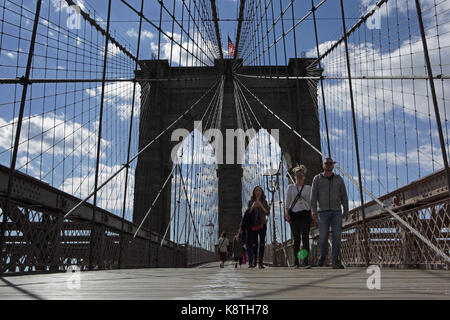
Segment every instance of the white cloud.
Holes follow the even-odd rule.
[[[130,29],[125,33],[128,35],[128,36],[134,38],[134,37],[138,37],[137,31],[133,28],[132,28]]]
[[[122,82],[105,83],[105,106],[114,108],[120,120],[124,120],[128,119],[131,115],[131,110],[132,96],[134,83],[126,81]],[[99,86],[92,88],[86,89],[85,91],[87,95],[100,99],[101,95],[102,87],[100,84]],[[141,91],[141,87],[136,84],[135,106],[140,106]],[[139,116],[139,109],[136,107],[134,115],[137,117]]]
[[[117,113],[119,118],[124,121],[130,118],[132,109],[132,105],[128,104],[119,104],[121,105],[117,105],[116,110],[117,108]],[[136,109],[134,111],[134,117],[138,117],[139,115]]]
[[[196,44],[185,34],[183,34],[183,38],[180,33],[176,33],[166,32],[167,36],[163,36],[161,44],[161,51],[160,58],[170,60],[174,63],[181,66],[199,66],[203,64],[200,60],[201,50],[209,55],[213,52],[214,44],[209,41],[202,38],[202,36],[198,36],[198,32],[192,31],[188,33],[192,36],[190,37],[195,40]],[[158,45],[152,41],[150,45],[153,53],[157,54],[158,50]],[[170,40],[168,36],[172,37],[176,41],[182,45],[180,46]],[[194,57],[190,54],[194,52]],[[208,61],[203,61],[207,64],[208,64]],[[188,54],[186,50],[190,51]]]
[[[142,30],[141,35],[141,39],[143,40],[148,39],[152,39],[154,38],[154,34],[151,32],[147,30]],[[131,28],[125,33],[131,38],[138,38],[138,34],[136,29],[132,28]]]
[[[381,111],[388,113],[394,108],[402,107],[406,113],[412,116],[416,115],[420,118],[427,119],[432,104],[428,80],[372,80],[352,79],[356,111],[357,115],[367,121],[370,117],[373,122],[379,116]],[[349,50],[352,72],[352,76],[396,76],[425,75],[422,40],[416,36],[412,41],[406,40],[396,49],[390,52],[383,52],[372,43],[349,43]],[[324,80],[327,108],[340,114],[350,111],[350,100],[349,85],[347,80],[333,81]],[[336,77],[346,76],[346,61],[342,43],[333,52],[322,61],[325,76]],[[429,37],[428,42],[430,50],[430,57],[432,61],[439,61],[439,54],[442,59],[443,71],[436,63],[433,67],[434,74],[450,74],[450,55],[444,55],[438,50],[431,50],[439,47],[437,37]],[[436,85],[438,100],[441,113],[444,114],[443,98],[450,101],[450,92],[448,86],[444,86],[444,93],[441,85]],[[441,43],[450,43],[450,32],[443,32],[439,39]],[[308,52],[308,56],[316,56],[315,48]],[[321,53],[331,44],[326,43],[321,46]],[[321,97],[317,100],[321,103]]]
[[[118,82],[105,83],[105,98],[118,98],[125,101],[130,100],[131,101],[133,90],[133,86],[134,86],[133,82],[127,81],[120,81],[122,82],[116,81]],[[100,84],[98,87],[86,89],[87,94],[92,97],[101,97],[102,86]],[[140,86],[136,84],[136,94],[137,104],[140,100]]]
[[[124,54],[120,48],[115,44],[111,42],[108,45],[108,57],[114,57],[120,54]],[[105,46],[103,46],[99,49],[98,54],[103,57],[104,56]]]
[[[407,114],[414,116],[417,109],[417,116],[423,119],[427,119],[432,103],[428,80],[369,80],[353,79],[353,88],[357,115],[365,121],[374,121],[383,109],[387,114],[394,108],[402,107]],[[426,75],[424,63],[423,44],[417,29],[411,38],[406,38],[398,44],[392,42],[392,50],[388,52],[385,44],[383,49],[373,42],[348,43],[351,66],[352,76],[397,76]],[[439,37],[437,37],[433,17],[429,15],[425,21],[429,26],[426,31],[430,57],[434,74],[450,74],[450,54],[446,54],[446,49],[442,47],[442,43],[450,43],[450,24],[439,24]],[[349,86],[347,80],[337,81],[325,80],[324,85],[326,97],[327,108],[340,114],[350,111],[350,102]],[[347,73],[344,44],[343,42],[321,61],[325,76],[345,77]],[[405,13],[408,8],[406,0],[390,1],[381,8],[392,15],[399,9],[399,14]],[[436,85],[438,100],[441,113],[444,114],[443,99],[450,100],[450,89],[444,84],[444,93],[441,85]],[[445,4],[441,3],[435,8],[441,20],[445,14],[450,19],[450,1]],[[336,41],[327,41],[319,45],[321,55],[333,45]],[[371,0],[361,0],[363,8],[372,5],[377,1]],[[307,52],[307,56],[313,57],[317,56],[316,48],[312,48]],[[423,0],[423,7],[431,6],[435,2],[432,0]],[[409,10],[415,11],[414,3],[409,5]],[[365,28],[364,24],[359,28]],[[317,100],[321,103],[321,97]]]
[[[15,59],[17,57],[17,53],[15,52],[6,52],[5,54],[8,58],[13,59]]]
[[[120,212],[122,208],[124,199],[125,170],[122,170],[115,178],[101,189],[98,194],[97,205],[103,209]],[[86,176],[79,176],[67,178],[61,186],[61,189],[66,192],[75,194],[81,198],[85,198],[94,190],[95,182],[95,170],[91,170],[90,174]],[[120,169],[121,165],[107,165],[102,162],[99,166],[99,185]],[[134,171],[131,167],[129,171],[126,208],[133,208],[134,190]]]
[[[96,134],[90,128],[73,121],[65,119],[64,115],[57,115],[49,113],[45,115],[37,115],[24,119],[21,134],[19,145],[19,152],[26,150],[29,155],[36,155],[46,151],[54,153],[56,155],[63,155],[72,153],[75,157],[80,157],[82,150],[78,147],[82,144],[88,143],[94,146],[97,142]],[[7,121],[0,117],[0,148],[7,149],[11,148],[11,141],[16,130],[17,122],[17,118],[11,121]],[[102,145],[109,146],[112,142],[102,139]],[[93,157],[96,155],[90,154],[89,156]]]

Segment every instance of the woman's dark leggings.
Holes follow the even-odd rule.
[[[311,211],[301,211],[294,213],[291,217],[291,233],[294,240],[294,244],[293,248],[295,265],[299,265],[299,261],[297,257],[300,247],[300,241],[302,241],[302,249],[307,250],[308,254],[304,260],[305,265],[308,265],[309,259],[308,260],[309,254],[309,236],[312,219]]]
[[[249,265],[256,264],[256,259],[258,255],[258,262],[262,264],[264,256],[265,241],[267,229],[266,223],[261,230],[255,231],[249,230],[248,235],[249,235],[248,240],[248,249]]]

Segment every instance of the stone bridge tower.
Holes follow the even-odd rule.
[[[142,71],[137,72],[137,77],[142,89],[139,145],[140,149],[166,128],[211,87],[222,74],[225,78],[221,126],[224,139],[226,129],[237,129],[237,122],[232,75],[232,65],[241,61],[226,60],[216,60],[214,67],[169,67],[168,60],[146,60],[140,62]],[[313,103],[317,90],[310,88],[306,80],[285,80],[250,78],[240,77],[241,81],[258,97],[278,115],[318,148],[320,149],[320,129],[317,109]],[[173,167],[171,159],[171,151],[177,142],[171,142],[171,129],[139,157],[135,174],[134,223],[140,223]],[[219,231],[225,231],[230,239],[239,226],[242,213],[242,168],[240,164],[218,164],[217,174],[219,186]],[[247,98],[263,127],[267,129],[279,129],[279,140],[280,146],[289,167],[302,163],[308,167],[307,183],[310,183],[313,176],[321,171],[321,158],[262,108],[259,103],[248,94]],[[164,234],[170,220],[171,186],[169,182],[144,225],[148,229]],[[243,74],[260,74],[286,76],[304,75],[306,68],[314,59],[290,59],[288,66],[241,67],[239,72]],[[194,121],[199,120],[214,95],[213,89],[196,107],[190,114],[179,122],[173,129],[183,128],[193,131]]]

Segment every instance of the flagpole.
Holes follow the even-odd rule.
[[[229,42],[230,40],[229,33],[227,34],[228,40],[227,46],[228,50],[228,59],[230,59],[230,49]]]

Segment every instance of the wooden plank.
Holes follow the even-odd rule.
[[[67,288],[67,281],[74,273],[65,273],[6,277],[0,281],[0,299],[181,299],[450,299],[450,272],[442,270],[402,270],[385,268],[381,270],[381,290],[369,290],[366,285],[368,275],[365,268],[350,268],[343,270],[334,270],[330,268],[314,268],[310,270],[282,268],[249,269],[245,266],[235,269],[230,263],[223,269],[217,268],[218,262],[191,269],[134,269],[86,272],[80,273],[80,290],[71,290]]]

